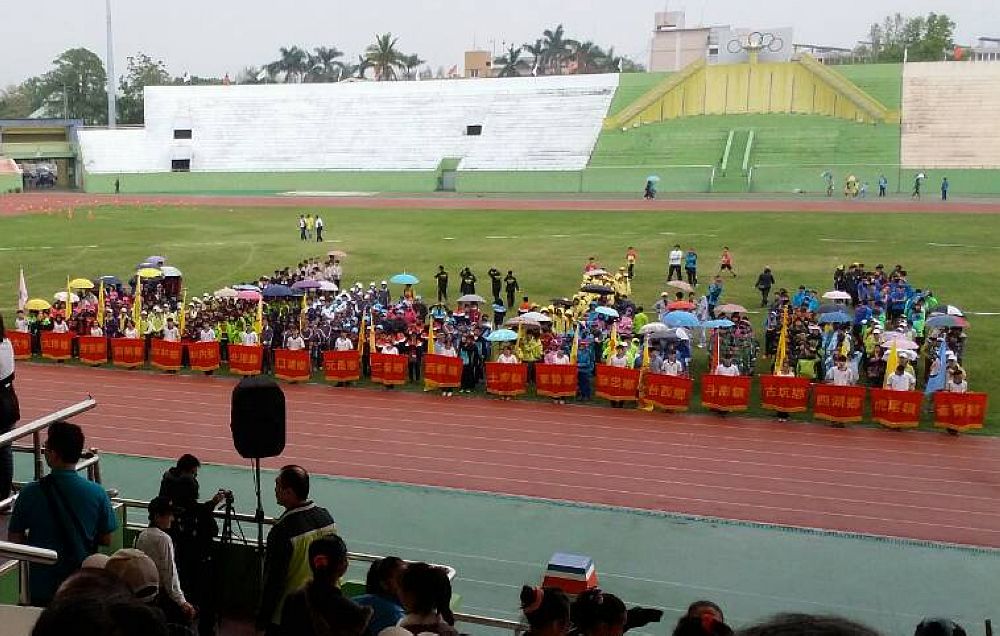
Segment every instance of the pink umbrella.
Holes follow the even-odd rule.
[[[256,291],[248,290],[242,290],[238,292],[237,297],[238,299],[252,301],[259,301],[262,297],[261,293]]]

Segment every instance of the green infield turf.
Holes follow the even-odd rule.
[[[933,289],[941,301],[967,309],[971,326],[965,363],[972,389],[993,393],[999,382],[991,376],[987,353],[1000,345],[1000,315],[975,315],[1000,311],[1000,302],[992,292],[1000,270],[1000,217],[985,215],[860,214],[579,212],[461,211],[342,209],[322,210],[329,240],[322,244],[298,240],[297,213],[314,210],[161,208],[148,206],[118,209],[77,210],[72,220],[61,214],[0,218],[0,309],[9,320],[17,297],[17,271],[23,266],[31,297],[48,297],[65,286],[66,277],[129,276],[135,265],[151,254],[162,255],[184,272],[187,289],[199,293],[247,280],[333,249],[346,250],[345,281],[377,282],[405,269],[424,279],[417,292],[433,296],[432,274],[441,263],[452,273],[451,295],[458,296],[458,270],[467,265],[481,278],[476,291],[489,293],[488,268],[514,269],[525,294],[546,305],[551,297],[571,295],[579,284],[583,264],[593,255],[608,269],[623,265],[626,247],[634,245],[640,254],[632,296],[649,310],[663,288],[666,254],[675,242],[698,250],[700,279],[707,283],[724,244],[732,249],[739,278],[726,280],[722,302],[736,302],[753,309],[760,301],[752,284],[765,264],[773,269],[778,285],[793,289],[802,283],[823,291],[831,287],[834,267],[852,262],[902,264],[917,287]],[[1000,432],[1000,410],[995,399],[990,405],[987,432]],[[758,330],[764,316],[753,317]]]

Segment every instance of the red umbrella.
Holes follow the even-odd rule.
[[[693,310],[696,306],[695,304],[689,301],[683,300],[679,301],[674,301],[668,304],[667,309],[670,310]]]

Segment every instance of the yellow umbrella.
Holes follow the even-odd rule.
[[[32,311],[41,311],[51,309],[51,305],[43,299],[36,298],[29,300],[25,304],[25,309]]]
[[[78,278],[71,281],[70,280],[69,287],[73,289],[93,289],[95,286],[92,281],[84,278]]]
[[[162,276],[161,270],[154,268],[142,268],[136,273],[142,278],[156,278]]]

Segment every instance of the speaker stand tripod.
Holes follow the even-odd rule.
[[[261,473],[260,458],[253,458],[252,463],[254,478],[256,505],[254,520],[257,526],[257,546],[258,568],[258,580],[262,581],[263,574],[264,554],[264,548],[263,529],[265,516],[262,504],[261,489]]]

